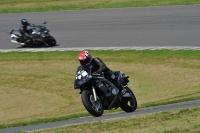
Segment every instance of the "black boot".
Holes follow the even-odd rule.
[[[32,36],[28,36],[26,42],[25,40],[25,44],[32,44],[33,42],[33,37]]]
[[[20,39],[19,43],[20,41],[20,43],[24,43],[25,40],[23,36],[21,36]]]

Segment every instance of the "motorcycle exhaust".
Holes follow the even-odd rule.
[[[23,46],[26,44],[24,43],[20,43],[14,40],[11,40],[12,43],[15,43],[20,45]]]

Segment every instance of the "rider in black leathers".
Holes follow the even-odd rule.
[[[26,19],[22,19],[21,22],[22,25],[19,27],[19,30],[22,36],[21,37],[21,43],[28,43],[32,42],[33,38],[34,37],[30,34],[29,33],[28,29],[27,28],[28,26],[33,27],[37,26],[36,25],[29,23],[28,22]]]
[[[98,73],[96,74],[103,72],[104,72],[105,77],[108,78],[109,74],[112,72],[105,64],[100,58],[96,57],[97,58],[92,58],[92,56],[89,52],[85,50],[86,51],[83,51],[80,53],[78,58],[82,67],[83,67],[87,64],[89,63],[93,66],[92,71],[92,73],[95,73],[93,74]]]
[[[120,87],[119,85],[116,79],[115,80],[115,76],[113,72],[113,71],[110,70],[100,58],[96,57],[97,58],[92,58],[92,56],[89,52],[85,50],[86,51],[83,51],[80,53],[78,58],[82,67],[83,67],[87,64],[89,63],[93,66],[92,69],[92,73],[95,73],[93,74],[98,73],[96,74],[103,72],[104,72],[105,78],[109,80],[111,82],[117,87],[122,90],[123,89],[121,85]]]

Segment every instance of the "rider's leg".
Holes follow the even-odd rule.
[[[126,93],[126,89],[120,84],[117,78],[114,73],[115,72],[109,71],[106,73],[105,72],[105,77],[111,82],[118,88],[122,95]]]

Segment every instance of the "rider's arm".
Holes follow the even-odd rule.
[[[95,64],[97,64],[99,67],[99,69],[95,72],[100,73],[106,69],[106,65],[104,64],[102,60],[97,57],[98,58],[94,58]]]
[[[28,26],[35,27],[37,26],[34,24],[28,23]]]

